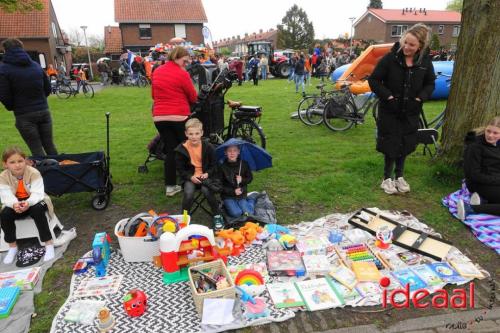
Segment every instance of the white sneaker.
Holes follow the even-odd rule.
[[[465,208],[464,201],[461,199],[459,199],[457,203],[457,216],[459,220],[464,221],[466,216],[465,212]]]
[[[178,185],[173,185],[175,186],[166,186],[166,196],[173,196],[181,191],[182,191],[182,187]]]
[[[8,251],[5,257],[4,258],[3,263],[9,265],[7,264],[12,264],[15,258],[18,251],[18,248],[16,247],[9,247]]]
[[[388,178],[383,181],[380,187],[383,189],[385,193],[389,194],[393,194],[398,192],[398,190],[396,189],[394,181],[390,178]]]
[[[395,185],[398,191],[402,193],[405,193],[410,191],[410,187],[403,177],[400,177],[395,180]]]
[[[481,203],[481,199],[478,193],[476,192],[474,192],[471,196],[470,200],[470,204],[473,205],[480,205]]]
[[[54,245],[46,245],[45,248],[44,262],[47,262],[53,259],[54,259],[55,255]]]

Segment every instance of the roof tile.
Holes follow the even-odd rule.
[[[107,53],[122,53],[123,46],[122,43],[122,37],[120,27],[108,26],[104,28],[104,37],[105,47],[104,52]]]
[[[115,0],[115,21],[119,23],[200,23],[207,22],[205,11],[201,0]]]
[[[369,8],[368,11],[385,21],[394,22],[422,22],[457,23],[461,22],[461,14],[458,12],[451,11],[429,10],[425,10],[425,13],[419,9],[415,9],[411,12],[406,11],[403,15],[403,9],[379,9]]]
[[[35,11],[21,13],[21,12],[8,13],[0,9],[0,39],[12,37],[25,38],[33,38],[38,37],[45,38],[49,38],[49,25],[50,15],[49,13],[51,4],[49,0],[40,0],[43,5],[43,10],[33,10]]]

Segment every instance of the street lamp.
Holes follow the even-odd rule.
[[[80,26],[84,33],[85,42],[87,49],[89,65],[90,70],[90,74],[91,78],[89,79],[93,79],[93,73],[91,60],[89,48],[87,40],[86,32],[87,26]]]
[[[350,50],[349,54],[350,56],[352,55],[353,41],[353,23],[356,18],[354,17],[350,17],[349,20],[351,21],[351,25],[350,42]]]

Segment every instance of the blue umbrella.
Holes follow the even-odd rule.
[[[240,159],[246,161],[252,171],[258,171],[267,168],[272,167],[272,157],[267,151],[260,147],[256,145],[246,141],[240,139],[232,138],[227,141],[218,147],[216,149],[217,160],[222,163],[226,157],[225,154],[225,149],[229,146],[240,146]]]

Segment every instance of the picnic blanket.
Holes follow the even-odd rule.
[[[486,214],[468,214],[464,222],[463,223],[470,227],[476,238],[480,241],[500,254],[500,217]],[[448,195],[442,199],[443,204],[447,207],[453,216],[457,217],[457,202],[461,199],[466,203],[470,203],[470,193],[464,182],[461,189]]]

